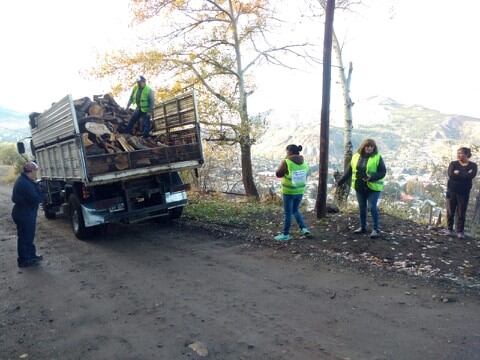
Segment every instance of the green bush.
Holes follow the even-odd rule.
[[[5,165],[15,166],[19,163],[25,162],[25,161],[18,153],[14,144],[10,143],[0,143],[0,164]]]
[[[0,164],[9,168],[2,177],[2,182],[7,183],[12,183],[17,177],[21,171],[24,164],[25,164],[26,160],[20,156],[17,152],[15,145],[10,143],[0,143]]]

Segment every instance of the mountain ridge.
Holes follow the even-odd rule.
[[[474,146],[479,144],[480,134],[480,119],[469,116],[456,114],[445,114],[418,104],[408,105],[402,104],[390,98],[374,96],[363,100],[353,106],[353,121],[352,142],[355,150],[364,138],[372,138],[377,141],[380,151],[392,155],[398,154],[404,156],[418,154],[429,157],[433,162],[443,161],[444,157],[452,156],[452,151],[460,146]],[[318,160],[320,116],[305,118],[298,112],[291,114],[272,114],[271,124],[276,124],[274,128],[269,128],[253,150],[254,156],[269,159],[277,159],[283,155],[286,146],[290,143],[301,144],[304,148],[303,153],[309,162]],[[329,153],[330,163],[341,163],[343,158],[343,127],[331,126],[329,140]],[[332,113],[331,117],[338,121],[344,114]],[[286,117],[293,120],[288,122],[281,118]]]

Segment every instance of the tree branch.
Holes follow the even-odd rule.
[[[221,12],[228,16],[228,19],[229,17],[230,21],[233,21],[233,17],[231,16],[234,14],[231,14],[226,10],[219,5],[216,1],[212,0],[204,0],[209,3],[219,10]]]
[[[210,93],[223,102],[230,108],[232,109],[236,109],[237,108],[234,103],[229,100],[229,99],[217,92],[207,83],[205,79],[194,66],[190,63],[191,64],[184,64],[186,65],[190,68],[197,78],[205,87]]]
[[[209,126],[218,127],[219,125],[221,126],[225,126],[230,128],[234,131],[236,132],[240,131],[240,127],[239,126],[235,124],[227,123],[219,122],[221,123],[216,123],[205,121],[201,121],[202,124]]]
[[[292,67],[284,63],[278,58],[271,54],[279,52],[284,52],[293,54],[299,57],[305,58],[305,55],[301,54],[293,49],[303,47],[309,45],[308,43],[287,45],[280,47],[275,47],[262,51],[258,49],[255,43],[252,38],[252,43],[255,49],[258,54],[251,62],[246,65],[242,71],[244,73],[252,66],[256,64],[262,57],[268,62],[272,64],[279,65],[291,69],[295,69],[295,67]]]

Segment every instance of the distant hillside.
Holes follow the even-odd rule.
[[[25,137],[29,135],[28,118],[28,114],[21,113],[0,107],[0,142],[15,142],[20,139]]]
[[[480,119],[456,114],[444,114],[436,110],[429,109],[419,105],[406,105],[400,104],[391,99],[385,98],[374,97],[368,99],[357,107],[356,112],[357,119],[362,128],[376,130],[380,126],[386,131],[392,131],[400,135],[404,138],[416,139],[445,140],[457,140],[471,142],[476,142],[480,133]],[[368,111],[372,111],[375,108],[380,109],[384,116],[382,121],[368,124]]]
[[[459,115],[443,114],[438,111],[426,108],[420,105],[405,105],[388,98],[372,97],[355,104],[353,111],[353,142],[355,149],[363,139],[368,137],[376,140],[382,153],[398,159],[414,159],[416,155],[421,156],[423,162],[427,158],[435,161],[445,157],[451,156],[452,150],[461,145],[480,145],[480,119]],[[303,154],[311,161],[318,158],[319,138],[319,122],[320,114],[314,116],[306,117],[299,113],[278,115],[273,114],[270,127],[260,143],[254,147],[254,156],[269,159],[277,159],[284,154],[286,145],[291,143],[302,144],[304,148]],[[340,163],[343,156],[343,129],[338,127],[330,127],[330,163]],[[284,116],[292,120],[288,123],[279,117]],[[338,118],[342,118],[343,114],[332,114]]]

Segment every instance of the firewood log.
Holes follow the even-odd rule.
[[[112,95],[107,93],[107,94],[104,95],[104,99],[111,105],[115,108],[120,108],[120,107]]]
[[[82,117],[84,118],[77,117],[77,122],[79,127],[79,131],[82,133],[86,131],[85,124],[89,122],[102,123],[103,123],[103,119],[101,118],[88,116],[86,117]]]
[[[93,145],[94,144],[89,138],[89,134],[87,133],[83,133],[82,136],[83,143],[86,148],[87,148]]]
[[[99,136],[107,134],[111,134],[111,132],[105,124],[103,124],[92,122],[89,122],[85,123],[85,129],[89,132],[97,136]]]
[[[88,97],[83,97],[85,98],[78,99],[74,101],[74,106],[76,110],[80,111],[85,113],[88,112],[89,107],[91,106],[92,102]]]
[[[129,166],[127,157],[123,155],[117,155],[119,156],[115,156],[114,161],[115,166],[117,169],[118,170],[124,170],[128,168]]]
[[[88,112],[90,116],[94,116],[101,117],[104,115],[104,109],[102,106],[95,102],[92,102],[89,108],[88,107]]]
[[[115,148],[112,147],[108,144],[106,143],[102,145],[105,147],[105,148],[107,152],[107,153],[112,154],[116,153],[116,152]]]

